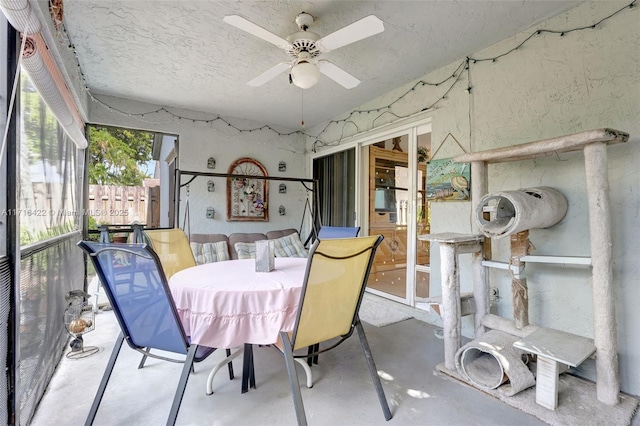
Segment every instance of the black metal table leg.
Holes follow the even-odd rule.
[[[251,344],[244,344],[243,363],[242,385],[241,389],[241,393],[245,393],[248,392],[250,386],[255,389],[256,388],[252,346]]]

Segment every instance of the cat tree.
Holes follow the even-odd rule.
[[[547,363],[549,376],[544,380],[539,373],[537,387],[552,387],[543,393],[535,394],[537,403],[553,410],[557,402],[557,377],[559,366],[579,363],[596,351],[597,400],[609,406],[618,405],[620,390],[618,367],[614,292],[612,276],[612,238],[608,180],[607,145],[627,142],[629,134],[611,129],[597,129],[589,131],[518,145],[456,156],[454,162],[471,163],[472,212],[482,214],[482,204],[488,191],[488,164],[532,159],[563,152],[582,150],[584,154],[590,235],[590,258],[546,256],[528,256],[528,230],[517,229],[511,234],[512,262],[503,265],[490,259],[490,239],[479,232],[482,219],[473,225],[473,235],[449,233],[422,235],[419,239],[439,242],[441,262],[442,307],[445,357],[443,372],[456,373],[456,357],[461,347],[461,311],[458,254],[472,253],[473,298],[475,302],[475,338],[479,339],[489,330],[498,330],[521,339],[513,345],[519,349],[538,355],[539,368]],[[525,262],[590,264],[592,268],[593,316],[593,340],[529,324],[526,289],[525,285],[514,291],[514,319],[508,319],[489,313],[489,289],[487,267],[498,267],[511,270],[515,280],[523,280],[519,275]]]

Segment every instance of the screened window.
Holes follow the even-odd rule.
[[[7,213],[19,215],[21,246],[39,242],[78,229],[79,213],[78,159],[76,146],[67,136],[24,72],[21,76],[20,113],[20,139],[19,208]]]

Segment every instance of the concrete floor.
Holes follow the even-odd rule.
[[[313,367],[314,388],[303,387],[302,392],[309,423],[313,425],[373,425],[378,424],[419,425],[537,425],[543,423],[482,393],[434,373],[436,364],[443,359],[442,341],[434,337],[435,327],[414,319],[379,328],[364,324],[378,368],[383,373],[383,383],[394,418],[386,424],[376,397],[358,341],[355,336],[336,349],[321,356],[319,365]],[[223,370],[215,378],[213,395],[206,395],[205,384],[208,372],[223,356],[224,351],[218,351],[196,366],[196,372],[190,377],[178,418],[179,425],[254,425],[269,424],[292,425],[296,423],[283,358],[270,347],[255,348],[257,389],[241,395],[239,377],[231,381]],[[150,359],[143,370],[136,370],[140,355],[124,346],[94,424],[99,425],[157,425],[165,423],[182,365]],[[112,311],[105,311],[96,315],[96,329],[85,337],[85,346],[98,346],[101,352],[85,358],[74,360],[63,358],[36,412],[32,426],[83,424],[118,331]],[[233,362],[237,373],[241,373],[241,357]]]
[[[436,372],[436,365],[443,361],[443,343],[434,336],[435,327],[414,318],[380,328],[364,323],[365,328],[393,416],[391,421],[385,423],[357,337],[353,336],[336,349],[321,355],[319,364],[313,367],[314,387],[309,390],[303,384],[302,392],[309,425],[539,425],[546,424],[482,392],[466,386]],[[190,377],[177,421],[178,425],[296,425],[283,357],[268,346],[254,349],[257,389],[241,395],[239,377],[229,381],[226,369],[219,372],[214,381],[214,395],[206,396],[205,385],[208,372],[224,356],[224,351],[217,351],[202,363],[196,364],[195,374]],[[159,425],[165,423],[182,365],[150,359],[143,370],[136,369],[141,356],[124,344],[96,418],[94,425]],[[36,412],[31,425],[83,425],[118,331],[116,322],[110,310],[96,314],[96,329],[85,335],[85,346],[96,346],[101,349],[97,354],[81,359],[63,358]],[[240,357],[234,361],[235,374],[240,375],[242,367]],[[298,366],[299,376],[304,383],[304,374]]]

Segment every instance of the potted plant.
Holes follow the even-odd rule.
[[[255,189],[254,185],[250,185],[252,186],[245,186],[244,189],[245,198],[249,201],[253,201],[255,197]]]
[[[266,203],[262,200],[259,198],[257,198],[253,203],[254,210],[259,213],[262,213],[266,208]]]
[[[115,233],[112,238],[112,241],[115,243],[126,243],[128,240],[128,234],[126,233]]]
[[[426,147],[422,146],[419,146],[417,150],[418,157],[418,161],[419,163],[426,162],[429,158],[429,151]]]
[[[234,187],[238,189],[242,189],[245,185],[245,179],[241,178],[233,178],[233,183]]]
[[[129,232],[114,232],[112,236],[112,242],[117,243],[127,243],[128,241],[129,236]],[[121,230],[122,226],[116,226],[111,229],[117,230]]]

